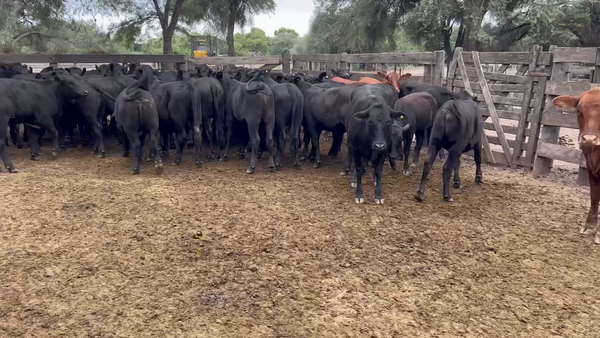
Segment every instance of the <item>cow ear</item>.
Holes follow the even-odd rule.
[[[41,79],[41,74],[39,73],[38,72],[35,76],[36,79]]]
[[[31,67],[29,67],[29,72],[32,73],[33,73],[33,68]]]
[[[283,75],[277,75],[276,74],[275,79],[277,82],[281,82],[283,79]]]
[[[65,68],[66,73],[71,74],[71,72],[70,68]]]
[[[378,70],[377,75],[380,77],[386,80],[388,80],[388,75],[385,74],[379,71]]]
[[[112,73],[114,70],[114,64],[113,63],[109,63],[109,69]]]
[[[177,80],[182,81],[184,76],[184,74],[183,70],[178,70],[177,73]]]
[[[299,76],[294,76],[293,81],[296,85],[297,84],[303,79]]]
[[[576,97],[568,95],[565,95],[557,97],[552,101],[555,106],[563,110],[563,111],[572,112],[576,112],[577,110],[577,106],[581,98],[581,95],[580,97]]]
[[[393,119],[397,119],[398,120],[403,121],[408,119],[408,115],[402,112],[392,110],[390,114],[390,115]]]
[[[97,64],[96,63],[95,68],[99,73],[100,70]]]
[[[86,73],[87,69],[84,67],[82,70],[81,76],[82,76]]]
[[[360,119],[368,119],[370,115],[370,114],[369,110],[364,110],[366,111],[361,111],[353,115],[353,118]]]
[[[327,73],[325,72],[323,72],[319,74],[319,79],[321,80],[325,78],[327,78]]]
[[[216,77],[219,81],[220,80],[223,78],[223,73],[224,72],[220,71],[216,73]]]
[[[338,76],[338,74],[336,70],[332,69],[331,68],[331,73],[336,76]]]
[[[400,80],[404,79],[408,79],[411,78],[412,74],[411,73],[407,73],[405,74],[404,74],[400,76]]]

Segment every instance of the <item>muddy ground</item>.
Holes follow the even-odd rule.
[[[55,161],[30,162],[27,150],[9,149],[20,174],[0,173],[0,337],[478,337],[598,337],[600,248],[577,232],[587,213],[587,190],[573,186],[576,177],[570,172],[544,179],[534,179],[527,172],[484,166],[484,186],[474,185],[474,164],[463,160],[463,190],[454,190],[454,204],[442,202],[440,165],[436,166],[429,182],[425,204],[412,199],[420,178],[420,167],[408,178],[385,168],[383,189],[386,205],[373,204],[373,186],[366,186],[366,205],[355,205],[348,178],[339,176],[342,160],[324,158],[324,168],[314,169],[305,163],[301,171],[292,169],[289,155],[281,172],[268,173],[265,160],[260,161],[255,176],[245,175],[246,160],[233,159],[226,163],[208,162],[198,170],[188,150],[180,167],[168,166],[160,177],[146,164],[140,176],[130,176],[131,160],[122,158],[113,144],[106,159],[97,159],[85,148],[68,149]]]

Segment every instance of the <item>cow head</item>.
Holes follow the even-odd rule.
[[[596,146],[600,146],[600,88],[594,88],[577,97],[566,95],[557,97],[553,101],[554,105],[569,113],[577,113],[579,128],[580,132],[579,139],[579,143],[581,147]]]
[[[366,128],[369,134],[369,138],[371,141],[371,150],[378,153],[388,150],[389,145],[388,143],[394,120],[402,120],[408,119],[406,114],[389,109],[385,103],[378,103],[369,107],[367,110],[356,113],[353,117],[354,118],[363,120],[366,124]]]
[[[51,75],[54,80],[57,84],[60,92],[70,99],[76,99],[88,96],[88,91],[85,90],[81,83],[75,79],[72,75],[66,73],[62,73],[52,72]]]
[[[392,124],[390,132],[390,142],[389,157],[395,160],[398,156],[398,154],[403,154],[403,150],[402,146],[403,146],[404,135],[410,128],[410,124],[402,122],[407,120],[404,118],[399,121],[395,119]]]
[[[386,80],[389,84],[395,88],[397,92],[400,92],[400,83],[401,81],[409,79],[412,75],[409,73],[404,74],[400,74],[396,71],[391,72],[387,74],[378,71],[377,73],[379,77]]]
[[[332,69],[331,71],[332,75],[345,79],[350,79],[352,75],[352,74],[349,70],[345,69],[340,69],[336,70]]]

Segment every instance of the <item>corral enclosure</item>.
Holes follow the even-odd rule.
[[[588,83],[552,78],[559,49],[547,53],[535,48],[529,53],[475,53],[458,50],[445,85],[454,90],[466,88],[476,95],[487,118],[488,162],[498,163],[484,166],[484,185],[474,185],[474,166],[468,158],[463,159],[463,189],[453,189],[455,204],[441,202],[441,164],[434,165],[425,204],[413,201],[422,168],[413,166],[410,178],[385,168],[383,189],[386,205],[373,204],[373,187],[365,187],[366,205],[355,205],[349,179],[338,175],[344,158],[324,159],[324,168],[314,169],[308,162],[295,171],[288,154],[279,172],[268,173],[266,160],[259,161],[256,175],[244,175],[246,160],[208,161],[201,169],[193,166],[193,154],[186,150],[183,166],[169,166],[159,177],[145,164],[139,177],[129,175],[130,159],[123,159],[114,139],[108,142],[106,159],[97,159],[84,147],[69,148],[56,160],[29,161],[27,151],[10,147],[9,152],[21,173],[13,175],[0,172],[0,286],[0,337],[43,336],[87,336],[110,337],[150,336],[197,337],[403,337],[487,336],[498,337],[592,337],[598,334],[594,319],[600,312],[595,282],[600,266],[593,243],[576,232],[584,220],[588,202],[587,189],[575,185],[576,174],[551,172],[547,178],[534,178],[527,172],[542,155],[552,158],[572,149],[543,152],[553,139],[536,139],[555,118],[573,122],[573,116],[550,111],[549,96],[591,87]],[[325,70],[353,62],[371,63],[388,70],[395,65],[422,65],[424,76],[419,81],[442,85],[444,64],[439,62],[439,52],[386,56],[291,56],[287,66],[283,58],[242,59],[207,58],[202,61],[214,64],[261,64],[270,69],[282,64],[284,72]],[[178,59],[180,67],[192,67],[198,60]]]

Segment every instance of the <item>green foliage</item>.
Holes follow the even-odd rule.
[[[275,36],[271,39],[270,43],[269,52],[270,55],[280,55],[286,50],[291,52],[299,38],[297,33],[294,30],[282,28],[275,32]]]
[[[274,32],[274,36],[276,36],[280,34],[291,34],[297,37],[299,37],[299,35],[294,29],[282,27]]]
[[[185,55],[192,56],[191,51],[191,45],[190,39],[187,35],[180,33],[176,33],[173,37],[172,44],[173,42],[173,54],[181,54]],[[157,38],[151,38],[146,42],[142,44],[142,52],[145,54],[163,54],[163,40],[162,36]]]

